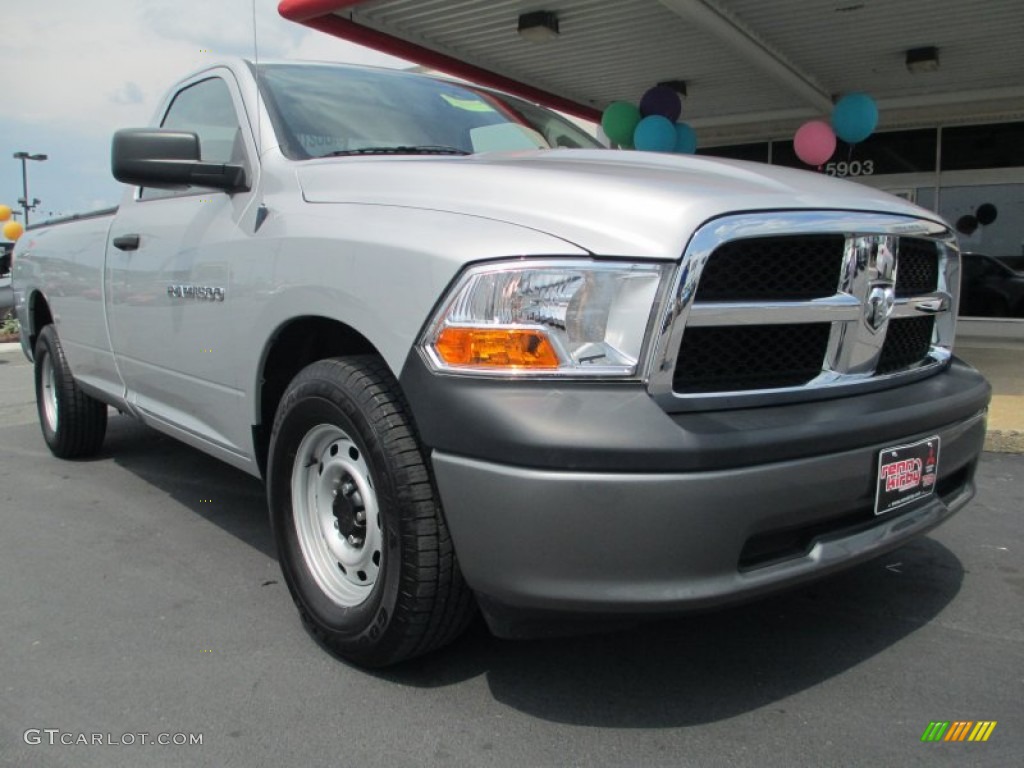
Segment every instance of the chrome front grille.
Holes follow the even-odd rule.
[[[930,351],[934,330],[934,317],[925,316],[921,317],[899,318],[890,321],[889,326],[876,369],[877,374],[886,374],[908,368],[927,359]]]
[[[907,297],[931,292],[937,289],[939,272],[938,265],[939,261],[936,245],[933,241],[917,238],[904,237],[899,240],[899,267],[895,287],[896,297]]]
[[[877,387],[930,373],[946,363],[951,355],[960,262],[953,235],[939,223],[898,216],[824,212],[820,213],[751,214],[715,220],[697,232],[683,257],[677,286],[664,318],[648,378],[649,391],[669,410],[710,407],[744,407],[752,404],[824,397],[859,388]]]
[[[723,391],[740,391],[801,386],[812,380],[820,373],[830,334],[830,323],[695,327],[685,334],[673,378],[673,390],[678,393],[697,393]]]
[[[697,290],[697,302],[728,301],[796,301],[827,297],[835,293],[842,264],[844,238],[840,235],[798,235],[790,237],[752,238],[725,243],[717,249],[705,267]]]

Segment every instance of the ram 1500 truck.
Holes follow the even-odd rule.
[[[530,103],[478,87],[410,73],[331,65],[227,61],[196,72],[169,91],[152,128],[119,130],[112,141],[112,174],[128,186],[117,210],[30,229],[15,248],[16,301],[25,353],[33,360],[42,436],[57,457],[86,457],[102,447],[109,406],[265,480],[281,568],[303,621],[327,645],[358,664],[384,665],[437,648],[457,636],[479,607],[497,635],[520,636],[724,604],[816,578],[892,549],[944,521],[972,498],[990,391],[982,376],[952,355],[960,276],[959,249],[949,226],[933,213],[861,185],[762,164],[605,149],[571,123]]]

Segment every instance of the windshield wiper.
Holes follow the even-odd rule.
[[[334,151],[319,157],[327,157],[361,155],[419,154],[442,155],[470,155],[470,152],[454,147],[438,145],[422,145],[420,146],[404,146],[370,147]]]

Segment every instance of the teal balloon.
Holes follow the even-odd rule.
[[[859,143],[869,137],[874,131],[878,122],[878,108],[873,98],[864,93],[857,92],[844,95],[835,105],[832,115],[832,126],[837,136],[844,141],[851,144]]]
[[[632,139],[637,150],[659,152],[672,152],[676,143],[676,131],[675,124],[662,115],[651,115],[643,119],[637,125]]]
[[[627,145],[632,143],[634,132],[641,119],[640,113],[637,107],[629,102],[617,101],[609,105],[602,115],[601,124],[605,133],[611,141],[618,145]]]
[[[677,153],[692,154],[696,153],[697,141],[697,137],[693,128],[688,123],[676,123],[674,127],[676,135],[673,151]]]

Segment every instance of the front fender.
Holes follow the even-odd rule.
[[[438,301],[465,265],[480,260],[542,256],[581,257],[589,253],[554,236],[499,221],[447,212],[374,205],[304,204],[294,215],[271,217],[257,235],[259,257],[251,260],[245,280],[235,287],[234,300],[243,337],[243,359],[253,362],[249,386],[254,418],[258,419],[260,362],[275,331],[297,317],[321,316],[344,324],[365,337],[375,347],[397,377],[422,328]]]

